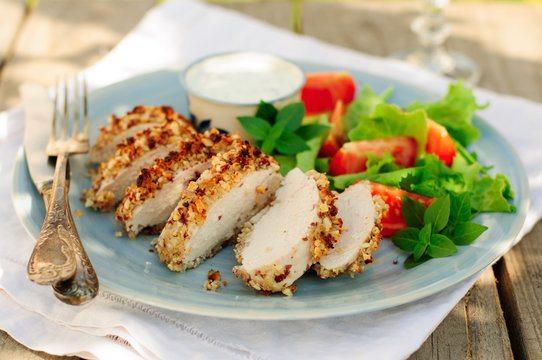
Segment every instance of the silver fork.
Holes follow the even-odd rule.
[[[57,156],[54,178],[46,216],[36,245],[30,258],[27,268],[27,274],[29,279],[39,284],[52,285],[56,296],[61,300],[70,304],[82,304],[94,298],[98,294],[99,284],[96,274],[79,238],[71,213],[68,198],[68,191],[67,168],[69,155],[89,152],[89,142],[88,105],[86,83],[83,78],[83,131],[79,132],[80,112],[79,82],[76,77],[74,83],[75,93],[72,134],[68,139],[69,106],[67,81],[64,82],[64,101],[63,112],[60,122],[58,117],[59,88],[57,83],[55,99],[55,108],[52,129],[46,151],[48,156]]]

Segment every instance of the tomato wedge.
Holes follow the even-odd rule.
[[[329,123],[333,126],[329,133],[327,137],[324,141],[321,147],[319,152],[318,157],[332,157],[341,147],[346,140],[346,137],[343,131],[342,122],[342,118],[345,108],[343,104],[342,100],[338,100],[332,113],[329,119]]]
[[[380,157],[385,155],[387,150],[395,159],[396,164],[406,167],[412,167],[415,162],[417,154],[417,143],[415,139],[408,137],[391,137],[382,139],[358,141],[345,143],[337,153],[332,158],[330,162],[330,171],[333,176],[356,173],[365,171],[368,158],[367,152],[372,153]]]
[[[452,163],[456,153],[456,149],[455,145],[446,128],[441,125],[430,119],[427,119],[427,131],[428,129],[426,148],[426,153],[430,154],[434,154],[442,161],[449,167]]]
[[[312,115],[325,112],[329,112],[333,110],[338,100],[342,100],[344,106],[353,101],[356,90],[356,85],[351,75],[345,72],[335,72],[331,73],[310,73],[306,74],[306,82],[301,91],[301,99],[305,105],[305,115]]]
[[[399,230],[405,229],[407,226],[403,218],[402,207],[402,201],[403,195],[405,195],[427,207],[436,199],[408,192],[398,188],[375,183],[371,183],[372,191],[372,195],[379,195],[389,208],[387,211],[383,212],[381,222],[383,227],[382,236],[389,236]]]

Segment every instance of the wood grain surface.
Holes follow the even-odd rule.
[[[0,0],[0,14],[4,15],[0,35],[0,111],[20,103],[17,88],[22,82],[30,80],[52,85],[57,74],[78,71],[98,61],[128,33],[154,3],[150,0],[101,1],[42,0],[34,11],[26,14],[23,0]],[[496,265],[486,270],[471,290],[443,321],[411,359],[539,359],[542,355],[542,314],[541,310],[542,284],[542,224],[540,224]],[[446,13],[454,28],[448,43],[449,48],[469,55],[481,66],[483,73],[479,86],[501,93],[519,96],[542,102],[542,5],[527,3],[479,2],[451,3]],[[302,29],[304,33],[327,42],[378,56],[386,56],[396,51],[415,46],[418,41],[408,28],[422,6],[419,2],[367,1],[353,1],[336,3],[309,2],[302,5],[303,16]],[[284,28],[290,28],[290,4],[286,2],[228,3],[221,6]],[[27,349],[10,338],[8,334],[0,331],[0,359],[63,359]]]

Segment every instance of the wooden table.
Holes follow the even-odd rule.
[[[26,9],[22,0],[0,0],[1,27],[0,40],[0,111],[19,104],[18,87],[23,81],[31,80],[52,85],[57,74],[78,71],[95,63],[123,38],[155,3],[150,0],[102,1],[41,0],[35,9]],[[481,278],[414,355],[410,359],[461,359],[542,358],[542,252],[542,222],[492,268],[487,269]],[[446,13],[454,26],[448,47],[468,54],[483,68],[483,76],[479,85],[497,92],[519,96],[542,102],[542,5],[529,3],[460,2],[451,4]],[[418,2],[357,1],[336,3],[311,2],[303,4],[303,32],[325,41],[371,54],[382,56],[417,44],[408,26],[421,8]],[[290,27],[290,4],[283,2],[266,3],[242,3],[222,5],[284,28]],[[4,332],[0,332],[0,359],[56,359],[56,357],[26,349]]]

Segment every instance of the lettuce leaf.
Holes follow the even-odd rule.
[[[378,95],[374,92],[370,86],[365,85],[361,91],[359,96],[351,103],[347,106],[347,111],[343,118],[342,123],[345,133],[347,133],[356,127],[360,123],[362,116],[368,117],[372,114],[375,108],[378,104],[385,103],[386,101],[393,91],[391,87],[385,90],[382,94]]]
[[[383,173],[394,172],[402,168],[396,164],[393,156],[387,151],[383,157],[379,157],[371,153],[368,153],[368,160],[366,164],[367,168],[364,172],[353,174],[349,174],[332,177],[330,180],[336,190],[343,190],[358,180],[368,180]]]
[[[427,123],[424,111],[418,110],[411,112],[405,112],[395,105],[390,105],[382,103],[377,105],[373,113],[370,117],[363,116],[361,122],[352,130],[348,133],[348,137],[351,141],[368,140],[393,137],[394,136],[407,136],[416,139],[418,147],[418,156],[424,153],[425,146],[427,139]]]
[[[464,86],[460,80],[455,84],[451,84],[445,97],[435,102],[424,103],[417,101],[407,106],[407,111],[412,111],[421,109],[424,110],[429,118],[445,127],[451,136],[465,146],[471,143],[479,137],[480,133],[472,124],[472,118],[475,111],[486,108],[489,104],[481,106],[477,104],[471,89]]]

